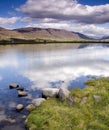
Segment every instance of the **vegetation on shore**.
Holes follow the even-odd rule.
[[[47,100],[40,105],[42,106],[37,107],[35,110],[31,111],[29,115],[26,120],[26,125],[29,129],[30,130],[109,130],[109,78],[101,78],[92,80],[86,82],[86,87],[83,89],[76,88],[71,91],[70,96],[67,100],[63,101],[60,100],[56,98],[52,98]]]
[[[109,40],[81,40],[77,39],[76,41],[76,39],[72,40],[67,41],[69,40],[58,40],[44,39],[17,39],[13,38],[11,39],[2,39],[0,40],[0,44],[4,45],[7,44],[36,44],[40,43],[40,44],[55,43],[109,43]]]

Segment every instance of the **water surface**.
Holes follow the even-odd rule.
[[[23,103],[25,107],[26,106],[31,102],[33,98],[37,98],[41,96],[41,89],[47,87],[54,87],[58,88],[63,87],[70,89],[77,87],[83,88],[84,87],[84,81],[88,80],[89,79],[93,76],[109,76],[109,46],[105,44],[57,44],[49,45],[51,44],[46,44],[44,45],[12,45],[0,46],[0,130],[8,130],[6,129],[15,130],[25,130],[24,124],[23,123],[25,119],[23,117],[29,113],[24,109],[22,112],[16,112],[15,107],[18,103]],[[19,98],[17,95],[17,91],[16,89],[10,90],[9,88],[9,84],[12,83],[17,83],[21,86],[24,86],[26,90],[29,94],[27,97],[23,98]],[[7,118],[16,119],[16,123],[14,124],[4,124],[2,121]]]

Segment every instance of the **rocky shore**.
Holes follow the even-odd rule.
[[[109,117],[109,104],[109,78],[98,78],[100,79],[96,79],[85,82],[86,86],[84,89],[76,88],[69,92],[67,89],[63,88],[58,89],[52,88],[46,88],[42,90],[42,96],[46,99],[41,98],[41,100],[36,99],[38,100],[35,101],[40,101],[38,105],[33,109],[30,110],[30,113],[27,118],[25,122],[26,126],[31,130],[35,130],[39,129],[40,130],[44,129],[51,130],[59,130],[57,129],[66,130],[81,130],[85,129],[96,130],[104,130],[109,129],[108,121]]]
[[[76,88],[70,91],[65,88],[46,88],[42,89],[42,97],[32,99],[30,103],[26,105],[21,103],[17,104],[15,107],[16,112],[22,112],[22,110],[30,112],[29,113],[29,115],[21,118],[27,119],[25,121],[26,128],[27,126],[29,130],[34,130],[38,129],[41,130],[42,128],[45,129],[51,130],[51,129],[55,130],[59,129],[64,130],[64,128],[73,130],[77,128],[81,130],[90,128],[92,130],[97,128],[98,129],[105,129],[109,128],[107,124],[105,124],[107,121],[109,112],[108,111],[109,105],[108,107],[109,101],[109,78],[98,78],[100,79],[96,79],[85,82],[86,86],[84,89]],[[19,98],[23,99],[22,98],[29,95],[29,92],[26,91],[24,87],[20,86],[17,84],[12,84],[8,86],[11,89],[16,89]],[[17,123],[15,119],[8,118],[1,121],[4,123],[12,124]],[[19,91],[24,94],[19,97]],[[93,124],[96,120],[98,124]]]

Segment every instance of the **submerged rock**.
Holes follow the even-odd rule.
[[[17,112],[18,111],[21,111],[24,107],[24,105],[22,104],[18,104],[16,107]]]
[[[18,90],[18,96],[21,97],[29,95],[27,93],[27,92],[20,90]]]
[[[26,119],[26,115],[24,115],[23,114],[22,119]]]
[[[10,89],[14,88],[18,88],[19,86],[20,85],[14,83],[9,85]]]
[[[16,123],[16,120],[15,119],[7,118],[9,119],[5,119],[0,122],[4,123],[8,123],[11,124]]]
[[[17,89],[17,90],[24,91],[24,87],[20,87],[18,88]]]
[[[42,97],[46,98],[49,97],[57,97],[59,92],[59,89],[55,88],[44,88],[42,91]]]
[[[45,101],[45,99],[43,98],[35,98],[37,99],[33,99],[32,103],[37,107],[40,106],[43,101]]]
[[[64,100],[69,97],[70,91],[65,88],[60,88],[59,90],[59,94],[58,95],[60,99]]]

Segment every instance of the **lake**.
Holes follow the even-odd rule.
[[[84,82],[93,77],[109,76],[109,45],[107,44],[69,44],[65,43],[67,44],[48,44],[34,45],[36,44],[30,45],[7,45],[5,46],[1,45],[0,48],[0,130],[8,130],[6,129],[15,130],[25,130],[24,122],[25,118],[25,117],[28,113],[25,109],[20,112],[16,112],[16,105],[20,103],[24,104],[25,107],[29,104],[31,103],[32,99],[36,98],[41,97],[41,89],[47,87],[52,87],[56,88],[65,87],[69,89],[70,90],[73,88],[78,87],[83,88],[85,87]],[[26,97],[18,97],[17,94],[17,90],[15,89],[9,89],[9,84],[11,84],[12,83],[16,83],[24,87],[27,92],[28,92],[28,96]],[[5,118],[6,119],[15,119],[16,123],[11,124],[5,121],[4,123]]]

